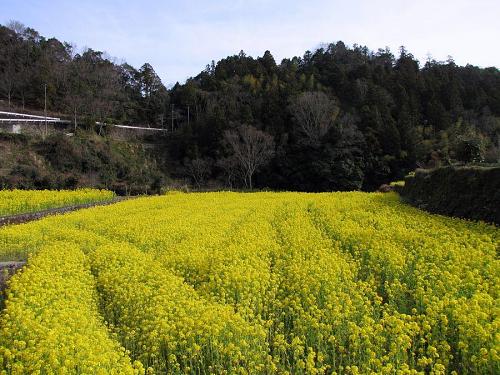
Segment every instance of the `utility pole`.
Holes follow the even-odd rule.
[[[76,135],[77,126],[76,111],[76,106],[74,106],[74,132]]]
[[[45,135],[46,137],[48,133],[47,118],[47,84],[44,84],[44,106],[45,124]]]
[[[171,107],[171,130],[173,133],[174,127],[174,104],[172,104]]]
[[[188,124],[188,128],[190,124],[190,107],[188,104],[187,109]]]

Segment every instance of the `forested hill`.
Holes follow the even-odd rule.
[[[495,67],[457,66],[452,60],[419,62],[403,46],[396,55],[386,49],[375,52],[360,46],[349,47],[341,42],[329,44],[312,52],[277,63],[267,50],[262,57],[254,58],[241,53],[211,64],[197,76],[167,90],[149,63],[137,69],[127,64],[116,64],[100,52],[89,49],[76,55],[72,46],[54,39],[45,39],[35,31],[18,24],[0,27],[0,85],[2,98],[19,106],[42,107],[44,84],[48,85],[49,109],[71,114],[88,123],[99,120],[170,127],[173,119],[174,132],[164,139],[170,175],[174,177],[186,176],[200,186],[211,180],[227,185],[240,187],[254,183],[256,187],[313,191],[323,190],[372,189],[381,183],[400,177],[419,165],[447,164],[455,161],[498,162],[500,157],[500,71]],[[240,159],[255,150],[261,156],[250,169]],[[255,139],[260,148],[244,148]]]

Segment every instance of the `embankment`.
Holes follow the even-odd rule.
[[[428,170],[416,170],[415,175],[405,178],[405,185],[400,191],[403,200],[413,205],[430,212],[475,220],[481,220],[500,225],[500,167],[462,167],[451,166]]]

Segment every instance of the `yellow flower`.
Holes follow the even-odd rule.
[[[187,194],[180,193],[138,199],[0,229],[0,256],[6,260],[30,256],[27,267],[11,279],[1,319],[0,366],[12,373],[74,372],[75,367],[86,373],[165,373],[266,374],[385,373],[389,374],[494,373],[499,369],[498,344],[498,286],[500,282],[500,263],[497,258],[500,230],[494,226],[431,215],[400,203],[396,194],[338,193],[266,193],[244,194],[224,192]]]

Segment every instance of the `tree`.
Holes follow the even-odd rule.
[[[459,162],[467,163],[482,162],[484,159],[485,150],[484,149],[484,144],[483,140],[479,137],[473,137],[467,138],[463,137],[465,138],[460,138],[454,147],[455,157]]]
[[[185,162],[186,171],[196,184],[199,190],[203,184],[206,180],[206,178],[211,174],[212,160],[200,158],[196,158]]]
[[[342,126],[337,127],[324,138],[321,144],[304,143],[291,145],[287,150],[286,157],[277,161],[280,171],[284,175],[286,184],[280,188],[312,192],[358,190],[363,186],[365,176],[364,171],[366,165],[364,160],[366,152],[365,139],[348,116],[343,116],[340,120]]]
[[[295,120],[302,132],[310,143],[316,144],[326,135],[333,124],[339,112],[339,107],[334,100],[330,99],[322,92],[304,92],[294,99],[291,104],[290,109]]]
[[[149,98],[153,96],[157,92],[164,88],[160,78],[156,73],[153,68],[149,63],[145,63],[139,70],[141,89],[142,94],[145,98]]]
[[[253,189],[253,174],[269,162],[274,153],[274,140],[272,136],[265,132],[259,130],[252,126],[246,125],[242,125],[233,130],[229,130],[224,133],[224,142],[236,160],[237,163],[244,173],[245,184],[249,189]]]
[[[2,27],[1,31],[0,40],[2,53],[0,53],[0,88],[4,93],[8,100],[9,109],[12,102],[12,96],[16,86],[16,79],[19,69],[18,52],[19,42],[17,33],[13,30],[9,28]]]
[[[140,89],[143,100],[142,108],[144,112],[143,119],[149,123],[156,123],[162,114],[164,118],[165,116],[166,107],[168,102],[168,93],[160,78],[156,73],[151,65],[146,62],[140,69],[138,73],[139,77]]]
[[[187,173],[182,160],[213,158],[219,161],[212,177],[225,179],[229,186],[240,182],[249,186],[248,173],[224,139],[225,130],[234,128],[233,124],[252,124],[272,135],[278,145],[272,161],[259,176],[259,183],[282,189],[325,190],[358,188],[371,189],[383,183],[403,176],[418,164],[438,155],[445,160],[459,158],[466,160],[497,160],[500,129],[500,70],[495,67],[458,66],[450,60],[445,63],[430,59],[423,67],[404,47],[396,56],[388,49],[370,52],[366,47],[355,45],[351,48],[341,42],[322,46],[299,57],[283,59],[278,65],[269,51],[256,58],[241,53],[210,64],[205,71],[167,90],[150,64],[137,69],[125,63],[119,65],[101,52],[88,49],[78,55],[72,46],[53,38],[47,39],[19,23],[11,23],[8,28],[0,25],[0,106],[21,105],[34,110],[44,108],[44,88],[47,84],[48,109],[91,127],[97,121],[135,125],[163,124],[171,113],[169,103],[175,103],[173,114],[179,131],[165,137],[153,132],[148,136],[164,146],[158,156],[160,164],[168,166],[173,176]],[[455,127],[461,117],[474,130],[471,134]]]
[[[258,60],[262,65],[267,72],[269,73],[273,73],[276,68],[276,63],[272,55],[269,50],[268,51],[267,49],[261,59],[260,57]]]
[[[494,141],[488,150],[486,152],[485,157],[485,161],[491,163],[500,163],[500,137],[498,137],[495,144],[495,142]]]
[[[237,159],[233,156],[229,157],[225,157],[217,160],[216,166],[222,170],[224,178],[229,189],[232,189],[237,178],[240,177],[240,171]]]

